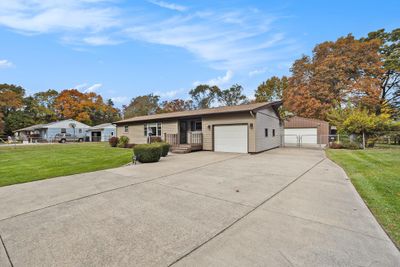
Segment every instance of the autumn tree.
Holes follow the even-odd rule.
[[[22,108],[25,91],[22,87],[10,84],[0,84],[0,133],[12,134],[12,130],[6,122],[6,119],[9,115],[21,108]]]
[[[64,90],[56,97],[54,105],[57,114],[60,119],[74,119],[81,122],[91,125],[98,124],[111,121],[113,116],[118,116],[118,110],[112,106],[108,104],[104,103],[103,98],[99,95],[93,92],[83,93],[75,89],[71,89],[67,90]]]
[[[125,119],[137,116],[140,116],[154,114],[159,110],[159,101],[160,97],[156,95],[150,94],[147,95],[139,96],[132,99],[130,103],[130,104],[123,106],[123,111],[124,117]]]
[[[229,88],[218,92],[217,97],[218,101],[224,106],[231,106],[243,104],[248,102],[247,98],[243,93],[243,88],[241,85],[235,84]]]
[[[396,28],[391,32],[386,32],[382,29],[369,33],[367,38],[361,38],[360,41],[365,42],[371,41],[376,39],[381,41],[381,45],[379,48],[379,52],[381,56],[383,63],[382,67],[384,71],[380,77],[381,96],[380,94],[381,104],[388,104],[398,111],[400,107],[400,28]],[[379,106],[377,113],[379,114],[381,111]]]
[[[277,77],[278,76],[273,76],[260,84],[255,92],[255,98],[256,102],[266,102],[271,101],[282,100],[283,94],[283,92],[287,89],[288,85],[288,79],[285,75],[281,78]]]
[[[202,84],[197,86],[193,89],[189,91],[189,95],[190,95],[194,103],[195,107],[199,109],[211,107],[212,103],[216,100],[221,91],[217,86],[212,86],[204,84]]]
[[[166,113],[180,111],[190,110],[194,109],[192,100],[174,99],[175,100],[167,101],[169,100],[163,101],[162,100],[159,110],[156,112],[159,113]]]
[[[380,40],[374,39],[362,42],[356,39],[351,35],[340,38],[334,42],[325,42],[316,46],[313,51],[312,57],[305,56],[295,61],[291,69],[292,75],[289,79],[288,88],[284,92],[284,106],[297,115],[314,118],[325,119],[329,110],[340,107],[348,103],[354,106],[361,107],[371,110],[375,110],[379,104],[379,96],[381,95],[380,78],[382,74],[382,63],[380,55],[377,52],[381,44]]]

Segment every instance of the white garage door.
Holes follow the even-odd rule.
[[[214,126],[214,151],[223,152],[227,152],[248,153],[248,134],[247,125],[227,125],[225,126]]]
[[[317,144],[317,128],[290,128],[284,130],[285,136],[285,143],[289,144],[293,144],[298,142],[296,141],[300,139],[302,144]]]

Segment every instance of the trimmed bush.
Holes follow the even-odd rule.
[[[165,142],[158,142],[160,143],[155,143],[161,146],[162,150],[162,155],[160,156],[165,157],[169,154],[168,153],[170,148],[170,144]]]
[[[342,149],[343,147],[344,146],[340,143],[336,142],[332,142],[329,147],[332,149]]]
[[[360,149],[360,145],[354,142],[351,142],[349,143],[345,145],[344,144],[344,148],[352,150],[356,150]]]
[[[158,144],[139,144],[134,147],[134,155],[136,156],[136,160],[142,163],[158,162],[159,161],[162,154],[162,147]]]
[[[120,148],[126,148],[129,142],[129,138],[126,136],[122,136],[119,138],[118,145],[116,145]]]
[[[114,136],[114,137],[109,138],[109,140],[108,140],[111,147],[116,147],[119,141],[119,138]]]

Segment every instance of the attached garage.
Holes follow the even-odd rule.
[[[302,144],[316,144],[318,143],[317,138],[317,128],[290,128],[284,130],[285,138],[285,142],[289,144],[296,144],[296,143],[301,141]]]
[[[214,128],[214,151],[221,152],[229,152],[244,153],[248,153],[248,125],[215,125]]]

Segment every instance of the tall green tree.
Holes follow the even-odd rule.
[[[10,120],[6,118],[14,112],[15,112],[23,107],[23,103],[24,99],[25,91],[23,87],[10,84],[0,84],[0,134],[4,134],[11,135],[12,133],[12,129],[9,125]]]
[[[175,99],[169,101],[167,100],[162,102],[158,111],[156,112],[159,113],[166,113],[180,111],[190,110],[194,109],[192,100]]]
[[[131,117],[147,115],[154,114],[159,110],[159,101],[160,97],[156,95],[150,94],[147,95],[139,96],[132,99],[129,105],[123,106],[123,110],[124,118],[131,118]]]
[[[235,84],[230,87],[230,88],[220,91],[217,96],[218,100],[222,105],[227,106],[231,106],[243,104],[248,102],[247,98],[243,93],[243,88],[240,84]]]
[[[55,108],[55,101],[59,94],[56,90],[50,89],[49,90],[41,92],[35,93],[32,100],[34,103],[33,103],[36,107],[36,115],[40,121],[46,122],[48,123],[57,120],[57,114]]]
[[[196,108],[198,109],[207,108],[211,107],[212,103],[216,100],[221,91],[217,86],[212,86],[204,84],[202,84],[197,86],[193,89],[189,91],[189,95],[190,95],[193,101]]]
[[[266,102],[271,101],[282,100],[283,96],[283,92],[287,89],[288,85],[288,79],[285,75],[281,78],[277,77],[278,76],[273,76],[260,84],[255,92],[255,98],[256,102]]]

